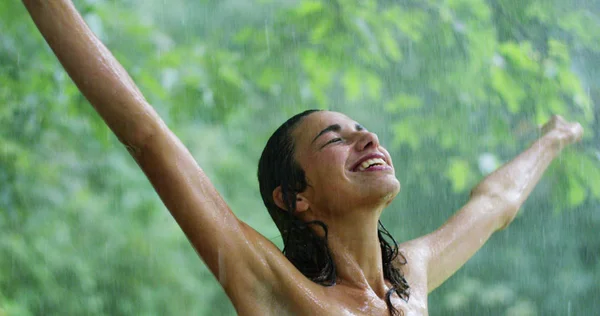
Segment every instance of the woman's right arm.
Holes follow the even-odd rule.
[[[118,138],[128,149],[148,178],[169,210],[199,254],[230,295],[236,296],[234,292],[248,290],[250,285],[256,291],[256,286],[274,284],[271,262],[285,259],[277,247],[251,228],[238,220],[182,143],[165,125],[126,72],[108,50],[90,30],[70,0],[22,0],[38,28],[74,82]]]
[[[22,0],[36,25],[63,66],[80,90],[94,107],[121,142],[128,146],[139,147],[149,135],[153,134],[161,124],[160,119],[154,110],[146,101],[144,97],[130,77],[110,52],[90,30],[71,2],[67,0]]]

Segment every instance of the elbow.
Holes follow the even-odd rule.
[[[143,150],[149,146],[160,132],[161,132],[163,123],[159,122],[160,123],[154,123],[146,124],[143,126],[132,128],[129,132],[122,136],[118,137],[120,142],[125,146],[132,156],[136,157],[142,154]]]
[[[498,183],[497,182],[483,181],[471,190],[471,197],[476,196],[487,196],[496,198],[502,196],[507,190]]]
[[[143,133],[139,132],[129,137],[119,138],[120,142],[124,145],[129,153],[135,158],[140,156],[145,148],[146,148],[151,141],[155,134],[156,133]]]
[[[131,154],[135,156],[151,143],[155,136],[167,128],[163,121],[160,118],[153,110],[148,111],[144,111],[144,114],[136,118],[133,124],[131,120],[123,122],[125,126],[119,129],[113,129],[119,140],[127,149]],[[117,130],[121,131],[117,134]]]
[[[520,193],[513,190],[507,189],[499,186],[499,185],[484,183],[486,184],[481,184],[474,188],[470,193],[471,198],[476,197],[484,197],[496,206],[504,209],[504,208],[508,211],[512,210],[517,211],[522,203],[522,198]]]
[[[506,229],[512,222],[518,213],[519,207],[518,207],[507,209],[502,215],[504,216],[501,216],[497,227],[497,231],[500,231]]]
[[[471,191],[471,198],[483,199],[485,202],[486,208],[490,210],[494,213],[494,216],[497,220],[495,227],[497,231],[507,228],[516,216],[520,208],[521,204],[518,198],[514,197],[510,192],[495,190],[492,188],[486,188],[478,187]]]

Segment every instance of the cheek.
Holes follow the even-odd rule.
[[[329,173],[343,171],[345,170],[345,156],[343,151],[339,150],[336,151],[332,150],[319,156],[314,158],[314,161],[320,165],[320,170],[326,172],[324,173]]]
[[[345,159],[337,155],[331,155],[319,158],[318,163],[318,168],[315,168],[320,181],[322,182],[324,187],[331,189],[333,189],[338,186],[346,179],[345,168]]]
[[[327,189],[332,189],[331,187],[340,184],[340,180],[346,178],[345,172],[345,168],[347,154],[344,150],[344,148],[334,148],[307,155],[302,157],[302,165],[307,179],[311,185],[316,188]]]

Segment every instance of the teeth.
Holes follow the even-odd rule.
[[[386,165],[385,161],[383,159],[379,158],[375,158],[373,159],[369,159],[361,163],[361,164],[358,169],[358,171],[363,171],[367,169],[370,165],[378,164],[379,165]]]

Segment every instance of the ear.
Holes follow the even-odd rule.
[[[273,199],[275,203],[278,207],[287,211],[288,210],[283,200],[283,196],[281,188],[281,186],[279,186],[273,190]],[[296,212],[303,212],[309,209],[309,201],[300,194],[296,194]]]

